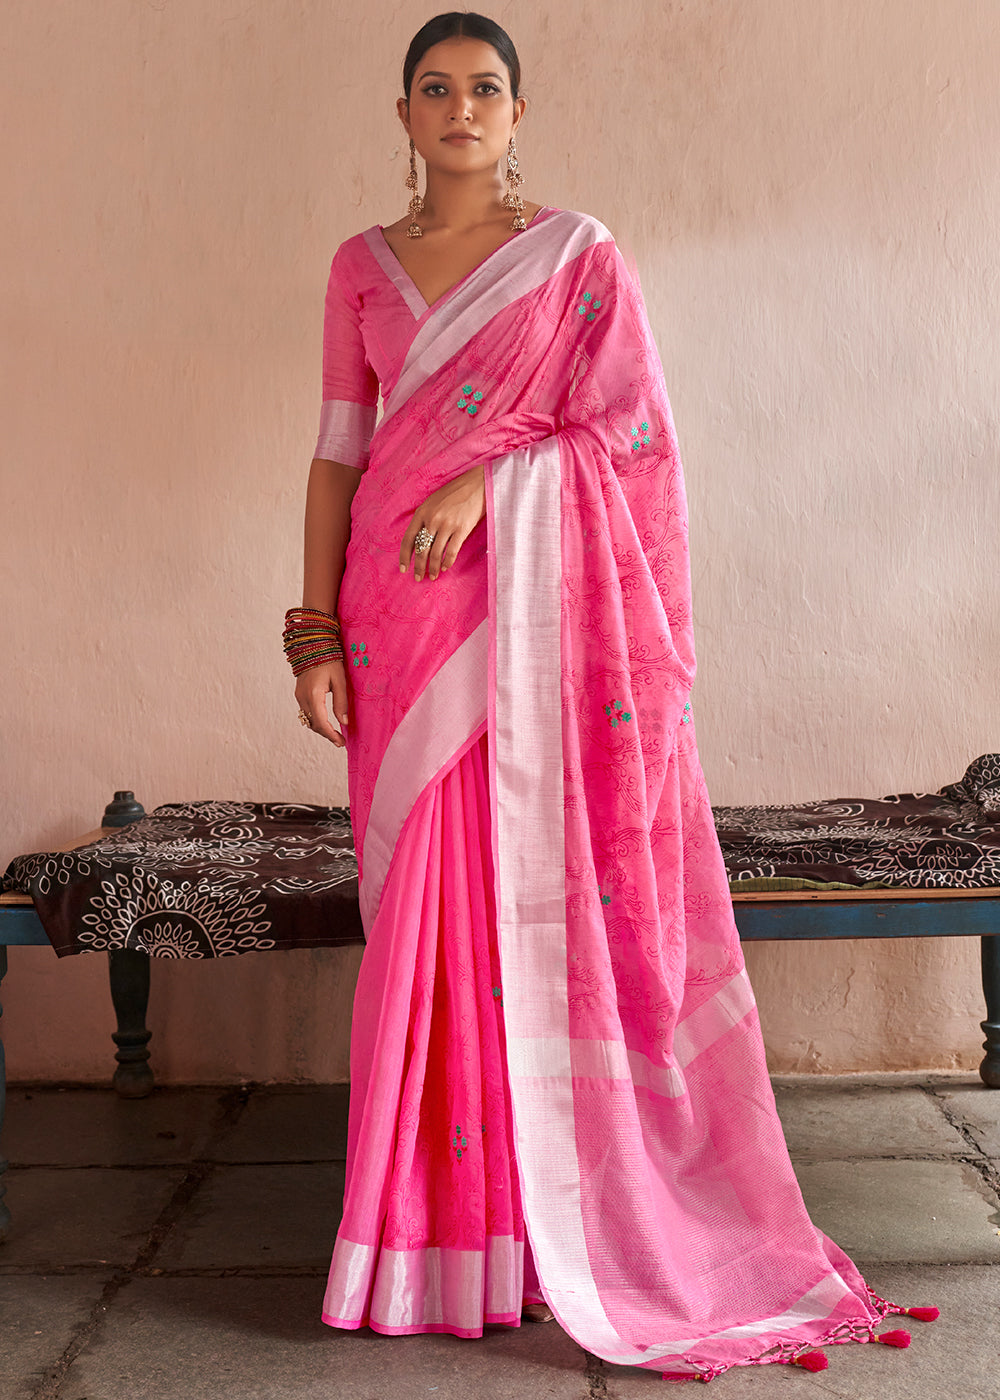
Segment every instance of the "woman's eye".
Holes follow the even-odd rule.
[[[438,83],[431,83],[421,88],[421,92],[428,97],[433,97],[447,92],[445,85]],[[477,85],[475,90],[477,94],[486,95],[499,95],[500,89],[494,84],[485,82]]]

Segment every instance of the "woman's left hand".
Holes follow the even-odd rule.
[[[426,577],[433,580],[454,563],[463,544],[485,514],[485,468],[479,464],[450,481],[429,496],[414,513],[403,539],[400,552],[400,571],[406,573],[412,561],[415,580],[419,581]],[[422,551],[415,550],[415,539],[422,528],[434,537],[430,549]]]

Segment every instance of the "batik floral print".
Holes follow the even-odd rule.
[[[110,868],[110,862],[90,847],[83,852],[38,853],[17,857],[11,862],[0,886],[0,891],[16,890],[48,897],[68,888],[72,882],[93,878],[98,870]]]
[[[1000,790],[1000,754],[986,754],[973,761],[962,780],[931,794],[896,794],[884,798],[813,802],[792,806],[719,807],[714,815],[731,882],[753,882],[753,888],[788,887],[789,880],[800,886],[832,884],[907,889],[961,889],[994,888],[1000,885],[1000,803],[994,802]]]
[[[145,952],[175,957],[222,957],[246,951],[273,949],[274,941],[266,937],[270,928],[260,890],[243,884],[221,889],[196,885],[190,881],[163,879],[148,871],[136,870],[129,876],[123,874],[101,881],[82,920],[86,927],[79,937],[80,944],[102,952],[129,947]]]
[[[205,802],[164,805],[140,820],[73,852],[18,857],[9,865],[3,884],[30,893],[52,944],[60,955],[88,950],[134,949],[156,957],[201,959],[276,948],[336,945],[359,941],[362,933],[357,907],[357,864],[347,809],[288,804]]]

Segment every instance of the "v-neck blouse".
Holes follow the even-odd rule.
[[[341,243],[333,258],[326,295],[323,342],[323,401],[319,436],[314,456],[362,469],[368,465],[368,446],[376,423],[379,394],[386,400],[397,382],[415,332],[426,318],[442,309],[459,287],[486,269],[491,259],[514,240],[507,239],[429,306],[386,241],[380,224]],[[557,211],[544,205],[528,225],[528,231]]]

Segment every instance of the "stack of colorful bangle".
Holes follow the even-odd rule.
[[[296,677],[308,669],[330,661],[342,661],[344,656],[339,621],[334,617],[318,609],[303,607],[290,609],[286,612],[283,645],[286,656]]]

